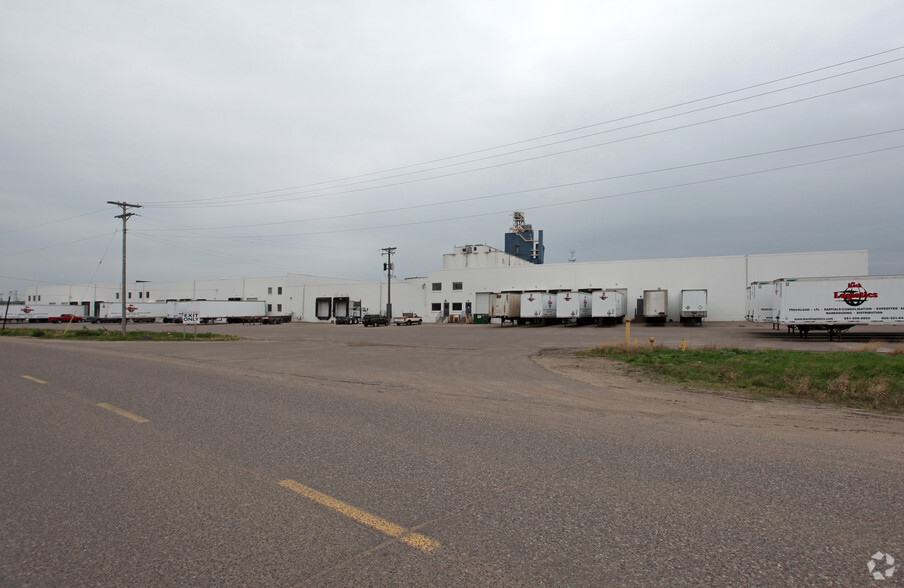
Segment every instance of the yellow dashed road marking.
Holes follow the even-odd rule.
[[[22,375],[21,377],[27,380],[40,384],[47,384],[48,382],[42,380],[31,376],[26,375]]]
[[[333,498],[292,480],[283,480],[278,484],[320,504],[328,507],[360,523],[371,527],[387,535],[398,539],[422,551],[429,552],[439,547],[440,543],[420,534],[409,531],[402,527]]]
[[[113,412],[128,419],[132,420],[138,423],[142,423],[149,422],[149,420],[124,410],[105,403],[98,403],[97,406]]]

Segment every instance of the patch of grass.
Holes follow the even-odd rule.
[[[102,328],[90,328],[86,326],[79,329],[70,329],[66,331],[57,329],[21,328],[8,328],[0,331],[1,336],[21,336],[40,337],[50,339],[104,341],[235,341],[242,340],[242,338],[224,334],[202,332],[196,333],[139,331],[127,331],[125,338],[120,330],[109,330]]]
[[[643,374],[656,375],[669,381],[698,385],[711,388],[741,391],[753,396],[794,398],[886,412],[904,412],[904,353],[883,354],[867,351],[816,353],[797,351],[723,349],[688,350],[654,349],[611,344],[580,353],[586,356],[601,356],[622,361]]]

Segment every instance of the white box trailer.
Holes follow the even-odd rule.
[[[657,289],[655,290],[644,290],[643,297],[643,302],[644,318],[645,322],[666,322],[668,315],[668,290]]]
[[[87,309],[87,305],[79,304],[74,305],[64,304],[57,305],[37,304],[9,304],[8,311],[5,303],[0,310],[0,318],[5,316],[7,322],[28,323],[47,322],[50,317],[58,317],[62,314],[70,314],[78,316],[86,320],[88,316]]]
[[[592,320],[592,301],[591,294],[587,292],[575,291],[564,291],[556,293],[556,314],[557,318],[582,324]]]
[[[535,324],[539,323],[548,324],[557,320],[557,298],[555,294],[544,292],[526,292],[521,295],[521,306],[520,313],[522,318]]]
[[[144,302],[136,304],[126,303],[126,319],[135,322],[151,322],[162,321],[167,317],[168,305],[164,302]],[[98,304],[97,313],[89,319],[92,323],[105,322],[115,323],[122,321],[122,304],[117,302],[106,302]]]
[[[707,316],[707,301],[708,291],[705,289],[683,289],[680,293],[680,302],[679,317],[682,324],[702,324],[702,320]]]
[[[499,318],[503,326],[506,321],[510,321],[514,324],[523,322],[521,318],[521,293],[508,292],[510,293],[497,293],[492,301],[491,318]]]
[[[605,289],[603,290],[596,290],[591,293],[591,316],[596,319],[598,324],[602,324],[605,322],[614,322],[619,323],[623,322],[627,314],[627,289]]]
[[[165,322],[182,322],[184,314],[196,314],[200,323],[237,322],[261,322],[268,318],[266,301],[243,301],[168,301]]]
[[[755,323],[774,323],[775,284],[771,281],[759,281],[751,283],[747,289],[746,310],[746,320]]]
[[[904,325],[904,275],[886,275],[882,276],[855,276],[779,279],[774,282],[775,304],[775,323],[797,328],[803,337],[811,330],[818,329],[829,331],[830,339],[857,325],[872,325],[897,326]]]

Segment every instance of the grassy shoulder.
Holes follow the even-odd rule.
[[[579,352],[581,356],[598,356],[622,361],[638,372],[673,382],[726,390],[740,391],[755,397],[776,397],[800,399],[884,412],[904,412],[904,354],[881,355],[870,351],[815,353],[798,351],[725,349],[688,350],[656,349],[612,345]]]
[[[196,333],[143,331],[128,331],[124,337],[121,330],[110,330],[102,328],[95,329],[87,328],[76,328],[67,330],[57,329],[31,328],[8,328],[0,331],[0,335],[14,337],[28,337],[48,339],[104,341],[237,341],[243,339],[231,335],[203,332]]]

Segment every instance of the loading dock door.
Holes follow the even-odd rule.
[[[331,316],[331,306],[332,300],[329,298],[316,298],[316,315],[318,319],[323,320],[328,320]]]
[[[338,297],[333,299],[333,313],[335,317],[349,317],[349,297]]]

